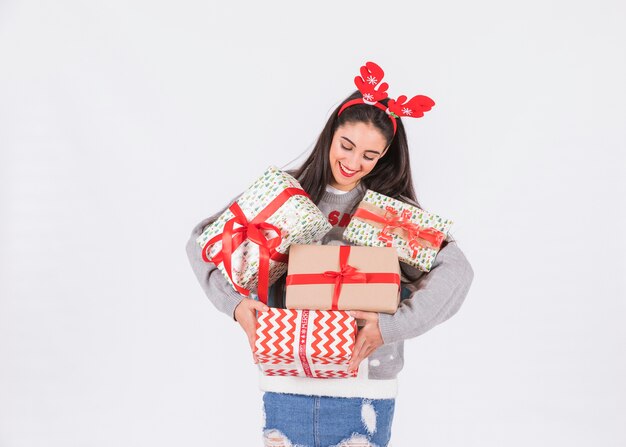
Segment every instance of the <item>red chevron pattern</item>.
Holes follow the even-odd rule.
[[[350,374],[345,371],[353,350],[356,334],[356,321],[344,311],[300,310],[271,308],[266,312],[258,313],[255,346],[255,351],[259,364],[265,375],[272,376],[304,376],[326,378],[353,377],[356,373]],[[303,312],[307,314],[309,331],[300,333],[302,322]],[[315,365],[324,365],[325,369],[315,369]]]
[[[260,312],[257,319],[257,338],[255,344],[255,351],[260,361],[261,357],[265,363],[290,363],[294,362],[293,353],[293,346],[295,339],[295,332],[297,315],[284,309],[273,308],[268,312]]]
[[[289,356],[267,355],[257,354],[257,358],[259,363],[270,364],[283,364],[287,365],[290,364],[295,363],[293,356]]]
[[[311,358],[314,359],[314,364],[317,365],[346,365],[347,363],[346,359],[345,357],[342,357],[338,358]]]
[[[313,337],[311,357],[318,361],[322,359],[326,361],[333,359],[343,359],[350,358],[354,344],[356,332],[356,321],[344,311],[317,311],[320,316],[319,322],[316,326],[316,330]]]
[[[264,370],[264,373],[269,376],[298,376],[300,372],[296,369],[273,369],[269,368]]]
[[[357,373],[356,371],[351,373],[350,373],[346,371],[333,371],[319,370],[315,370],[316,377],[321,378],[343,378],[356,377]]]
[[[311,357],[316,359],[323,358],[325,353],[327,352],[324,348],[327,341],[330,342],[327,335],[329,331],[330,327],[328,323],[333,323],[335,319],[334,312],[325,311],[321,311],[318,313],[319,317],[317,323],[317,330],[313,334],[313,341],[311,345]]]

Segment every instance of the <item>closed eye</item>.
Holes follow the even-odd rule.
[[[348,151],[350,151],[354,148],[344,146],[342,143],[341,145],[340,145],[342,149]],[[364,154],[364,159],[368,161],[372,161],[375,159],[373,158],[369,157],[365,155]]]

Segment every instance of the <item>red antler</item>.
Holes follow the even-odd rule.
[[[363,96],[363,101],[367,103],[372,104],[388,97],[386,90],[389,88],[387,82],[381,83],[380,82],[384,76],[384,72],[380,66],[372,62],[367,62],[360,70],[361,76],[355,77],[354,81],[356,86]]]
[[[346,108],[363,103],[372,105],[386,112],[390,117],[393,124],[394,135],[397,129],[396,119],[402,117],[411,117],[418,118],[423,116],[425,112],[430,110],[435,104],[433,100],[427,96],[419,95],[413,97],[407,103],[407,96],[402,95],[395,99],[389,99],[387,107],[380,102],[388,97],[387,90],[389,85],[385,82],[381,83],[384,76],[384,71],[376,64],[372,62],[368,62],[360,68],[361,76],[357,76],[354,80],[355,84],[362,95],[362,97],[345,102],[337,113],[338,117]]]
[[[427,96],[419,95],[415,96],[406,102],[408,96],[402,95],[395,100],[389,99],[388,106],[389,112],[393,114],[397,117],[413,117],[415,118],[422,117],[426,111],[430,111],[435,104],[433,100]]]

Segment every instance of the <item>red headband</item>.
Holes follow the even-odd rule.
[[[407,96],[403,95],[399,96],[396,100],[389,99],[387,107],[378,101],[380,101],[388,97],[387,90],[389,85],[385,82],[381,83],[381,81],[384,76],[384,71],[376,64],[372,62],[368,62],[360,68],[361,76],[356,76],[354,80],[356,86],[363,96],[345,103],[338,112],[338,116],[348,107],[359,104],[367,104],[372,105],[386,112],[392,121],[395,135],[397,127],[396,118],[405,117],[409,117],[418,118],[423,116],[425,112],[430,110],[435,104],[433,100],[427,96],[419,95],[413,97],[407,102]]]

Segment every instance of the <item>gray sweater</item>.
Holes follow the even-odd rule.
[[[263,391],[285,392],[298,394],[372,398],[394,398],[397,392],[397,377],[404,364],[403,341],[421,335],[454,315],[460,308],[467,294],[473,279],[473,271],[468,261],[455,242],[448,242],[438,253],[430,272],[425,273],[401,262],[403,294],[398,310],[392,315],[379,312],[379,327],[385,343],[360,364],[358,377],[348,379],[323,379],[292,377],[268,377],[260,373],[260,386]],[[195,241],[207,225],[217,217],[219,213],[198,223],[193,229],[187,245],[187,254],[192,268],[204,292],[217,309],[233,318],[235,306],[244,298],[236,292],[214,265],[203,261],[200,246]],[[365,187],[360,185],[347,193],[337,194],[327,191],[317,205],[334,227],[319,242],[323,244],[349,244],[341,238],[355,208],[365,194]]]

